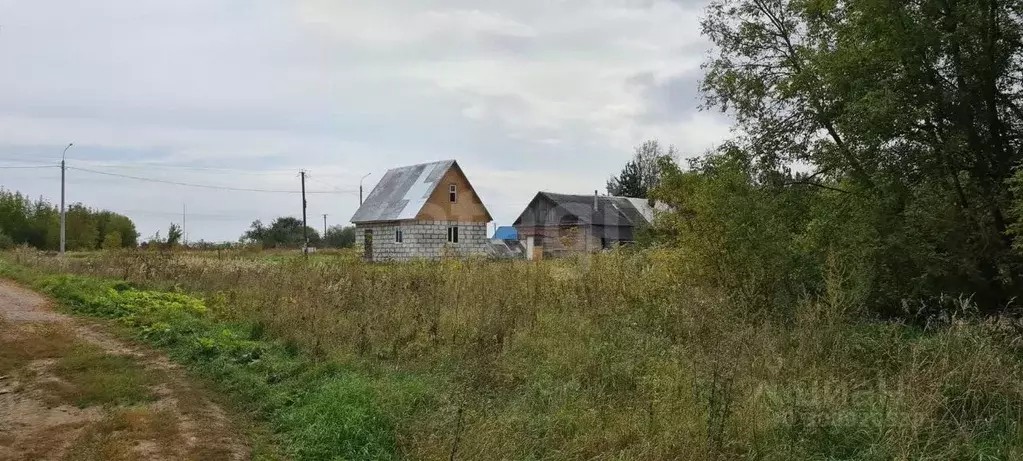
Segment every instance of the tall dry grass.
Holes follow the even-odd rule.
[[[16,256],[20,263],[55,272],[63,271],[123,279],[146,286],[202,293],[213,310],[229,320],[258,323],[269,333],[325,360],[343,363],[362,373],[399,370],[421,378],[433,397],[406,414],[394,415],[403,454],[410,459],[959,459],[1018,459],[1023,457],[1023,379],[1016,321],[969,317],[969,300],[961,300],[963,318],[937,319],[926,328],[865,319],[843,293],[841,271],[829,272],[827,293],[794,306],[790,314],[776,315],[754,306],[729,304],[724,293],[688,282],[686,262],[677,251],[618,252],[584,259],[532,262],[451,261],[372,266],[351,258],[286,258],[273,260],[150,253],[112,253],[64,260],[23,252]]]

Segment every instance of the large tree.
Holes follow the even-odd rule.
[[[350,248],[354,246],[356,239],[356,229],[351,226],[332,226],[327,231],[323,239],[324,245],[331,248]]]
[[[730,112],[742,136],[733,141],[755,170],[750,179],[766,187],[812,187],[843,198],[814,218],[810,229],[832,229],[831,247],[868,268],[875,293],[894,292],[893,303],[946,292],[974,293],[993,305],[1008,300],[1018,285],[1019,265],[1012,253],[1007,210],[1014,197],[1006,182],[1021,159],[1023,132],[1023,52],[1023,3],[1019,0],[810,1],[802,0],[714,0],[702,24],[704,33],[716,44],[716,53],[706,65],[707,75],[702,85],[708,105]]]
[[[58,208],[42,199],[33,201],[21,194],[0,188],[0,231],[14,244],[26,244],[40,249],[58,250],[60,241],[60,214]],[[111,232],[118,232],[121,236],[121,247],[136,247],[138,235],[133,222],[125,216],[111,212],[92,209],[76,202],[67,208],[67,248],[73,250],[92,250],[100,248],[104,237]]]
[[[258,220],[252,223],[251,227],[242,237],[242,241],[259,243],[266,247],[302,247],[306,234],[308,237],[310,246],[317,246],[321,237],[313,227],[306,227],[304,232],[301,220],[293,217],[279,217],[268,227]]]

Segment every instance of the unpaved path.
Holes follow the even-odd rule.
[[[0,279],[0,460],[242,460],[251,457],[246,442],[223,409],[209,399],[208,393],[188,379],[179,367],[148,348],[126,344],[105,333],[101,327],[54,312],[45,297]],[[84,348],[95,351],[91,357],[106,354],[135,362],[144,369],[146,391],[151,397],[148,401],[129,405],[80,405],[67,396],[81,397],[83,391],[54,371],[63,358]],[[102,391],[108,377],[91,375],[86,364],[82,381]]]

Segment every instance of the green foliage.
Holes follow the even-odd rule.
[[[974,296],[982,310],[993,311],[1012,303],[1023,279],[1019,257],[1011,251],[1013,191],[1006,182],[1023,157],[1023,111],[1019,105],[1023,90],[1017,83],[1023,74],[1023,2],[947,2],[932,0],[906,3],[872,0],[851,3],[784,0],[715,0],[703,20],[703,31],[717,46],[716,54],[707,62],[703,89],[708,105],[728,111],[737,122],[736,131],[743,134],[723,149],[749,166],[747,183],[761,195],[791,196],[790,189],[813,188],[809,216],[801,216],[788,227],[798,245],[791,253],[808,252],[816,269],[829,255],[848,274],[862,301],[884,315],[902,315],[951,296]],[[810,172],[792,172],[791,165],[801,164]]]
[[[323,240],[324,245],[329,248],[350,248],[354,247],[356,239],[356,229],[352,226],[332,226],[327,231]]]
[[[66,246],[68,251],[84,251],[93,250],[98,247],[100,235],[98,229],[98,221],[93,211],[81,204],[71,204],[66,211]]]
[[[682,249],[688,282],[701,286],[719,286],[730,300],[754,312],[765,310],[791,310],[808,290],[820,287],[822,273],[819,269],[822,255],[814,255],[801,248],[800,233],[810,222],[809,207],[818,194],[815,190],[781,188],[754,184],[754,171],[737,151],[718,156],[711,156],[695,163],[691,171],[685,172],[666,162],[662,184],[651,193],[654,199],[670,206],[675,212],[660,216],[654,231],[659,240]]]
[[[183,232],[180,226],[174,223],[171,223],[167,234],[166,245],[169,247],[175,247],[181,244],[181,241],[183,237]]]
[[[374,398],[373,382],[351,375],[341,376],[324,383],[306,398],[300,400],[282,423],[295,429],[291,439],[295,445],[302,448],[295,453],[297,458],[315,460],[371,459],[376,460],[395,459],[396,448],[390,425],[377,407]],[[328,414],[331,420],[329,425],[322,424]]]
[[[105,235],[102,243],[101,248],[105,250],[113,250],[122,248],[121,234],[117,231],[113,231]]]
[[[19,193],[0,189],[0,234],[4,234],[12,240],[14,245],[26,244],[42,250],[59,250],[60,236],[59,232],[60,214],[58,208],[41,199],[34,202]],[[133,247],[137,245],[138,235],[133,222],[129,218],[115,213],[90,209],[80,204],[71,204],[67,210],[67,249],[72,250],[93,250],[104,247],[102,241],[112,231],[120,234],[122,247]]]
[[[260,220],[253,222],[250,229],[242,236],[241,241],[248,243],[257,243],[262,244],[264,248],[301,248],[307,235],[310,247],[319,245],[320,237],[316,230],[311,227],[303,228],[301,220],[291,217],[280,217],[275,220],[270,227],[264,226]]]
[[[134,224],[129,218],[115,213],[107,212],[99,212],[97,216],[97,231],[104,239],[112,233],[116,233],[120,237],[121,248],[135,248],[138,244],[138,239],[139,235]]]
[[[11,237],[4,233],[0,231],[0,250],[5,250],[13,248],[15,245],[14,241]]]
[[[608,180],[607,185],[607,193],[613,196],[636,197],[645,197],[647,192],[644,187],[639,168],[635,160],[632,160],[628,162],[619,175]]]
[[[1023,234],[1023,168],[1017,168],[1015,173],[1009,181],[1010,190],[1015,198],[1010,209],[1010,216],[1013,220],[1012,224],[1009,226],[1008,233],[1014,237],[1013,245],[1017,253],[1023,253],[1023,239],[1018,238]]]

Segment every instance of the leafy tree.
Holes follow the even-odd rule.
[[[243,242],[259,243],[266,247],[281,247],[302,248],[305,236],[308,235],[310,247],[319,245],[320,237],[316,230],[311,227],[305,227],[305,231],[303,231],[302,221],[292,217],[279,217],[268,228],[259,221],[254,221],[249,229],[242,237]]]
[[[741,304],[752,313],[765,309],[775,312],[788,310],[809,287],[815,287],[820,277],[805,251],[792,251],[799,247],[799,232],[809,221],[809,207],[818,190],[776,188],[760,185],[753,180],[756,170],[749,164],[741,151],[732,148],[693,162],[687,172],[669,162],[664,162],[663,180],[651,193],[651,197],[670,206],[675,212],[660,216],[653,230],[661,240],[685,249],[685,282],[703,286],[718,286],[733,303]]]
[[[58,208],[42,199],[32,200],[21,194],[0,188],[0,231],[7,235],[15,244],[26,244],[40,249],[55,250],[59,248],[60,238],[60,213]],[[69,206],[67,210],[67,248],[73,250],[92,250],[102,247],[102,238],[112,231],[118,231],[122,236],[122,246],[133,246],[137,245],[137,232],[130,218],[111,212],[95,210],[77,203]]]
[[[0,231],[0,250],[4,250],[14,248],[15,244],[12,238],[6,234]]]
[[[332,226],[327,231],[323,240],[326,247],[333,248],[350,248],[354,246],[356,239],[356,229],[351,226]]]
[[[68,250],[93,250],[98,248],[99,240],[99,233],[97,225],[98,221],[92,211],[80,203],[74,203],[66,211],[66,246]]]
[[[1010,210],[1014,193],[1006,182],[1023,157],[1023,84],[1023,2],[946,2],[942,0],[830,2],[786,0],[713,0],[701,27],[718,49],[708,63],[703,88],[708,106],[728,111],[737,123],[732,149],[749,167],[749,186],[783,195],[791,189],[816,188],[810,217],[797,239],[821,261],[827,253],[847,269],[874,308],[894,314],[907,305],[926,304],[948,292],[972,295],[984,307],[1004,306],[1020,288],[1020,260],[1011,250],[1013,237]],[[807,172],[792,172],[795,164],[805,165]]]
[[[261,220],[256,220],[250,225],[250,229],[244,233],[241,239],[244,242],[252,242],[261,243],[268,240],[268,230]]]
[[[107,234],[104,238],[101,248],[105,250],[114,250],[122,248],[122,241],[121,234],[117,231],[112,231]]]
[[[610,178],[607,183],[607,193],[614,196],[637,197],[641,198],[646,197],[647,191],[644,187],[638,166],[635,160],[631,160],[625,166],[619,176]]]
[[[180,245],[183,235],[181,227],[175,223],[171,223],[169,227],[165,244],[169,247],[174,247]]]
[[[662,162],[666,159],[674,161],[678,156],[678,152],[674,146],[670,146],[666,153],[657,140],[649,140],[635,148],[634,156],[625,166],[619,175],[611,178],[607,182],[607,191],[609,195],[642,198],[646,198],[652,188],[656,186],[660,179],[662,168]]]
[[[116,232],[121,236],[122,246],[132,247],[137,246],[138,234],[134,224],[130,219],[115,213],[103,211],[97,214],[97,229],[101,236],[105,236],[112,232]]]

